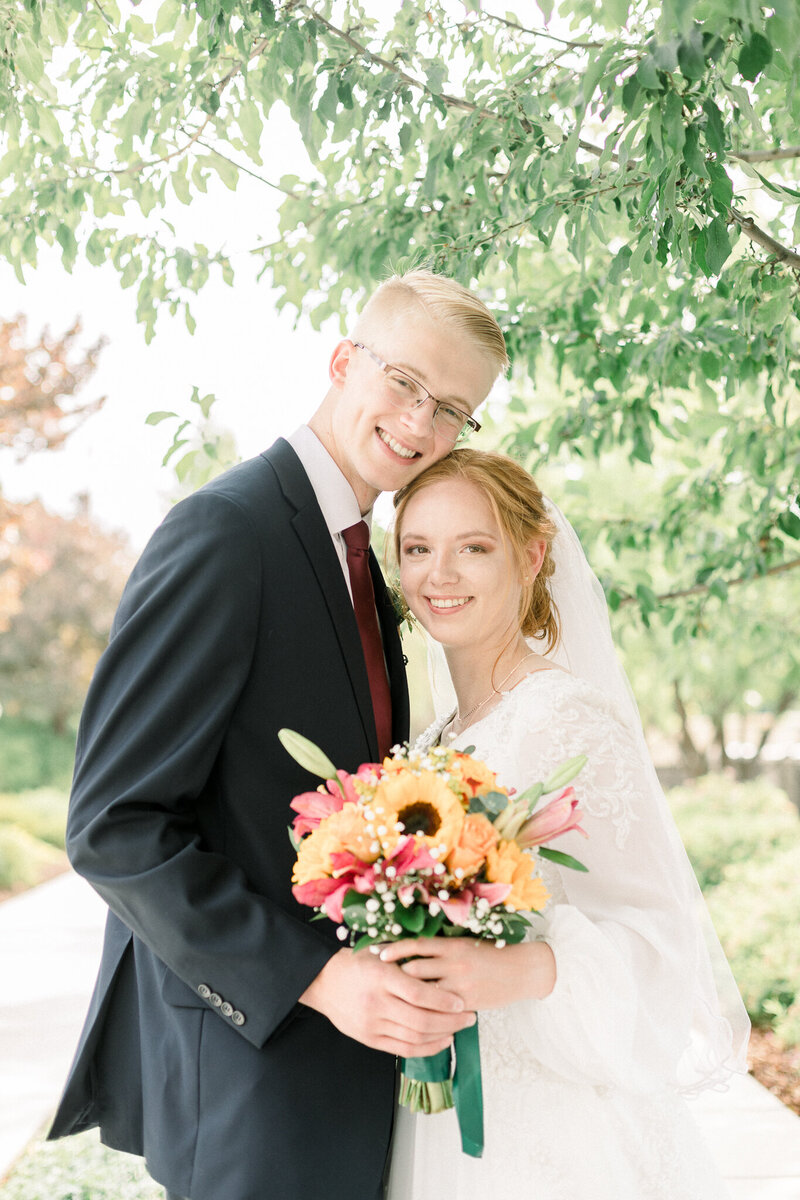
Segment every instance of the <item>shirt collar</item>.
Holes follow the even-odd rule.
[[[306,425],[301,425],[287,440],[294,450],[306,471],[331,537],[364,519],[371,531],[371,511],[362,517],[358,502],[350,484],[335,461],[312,430]]]

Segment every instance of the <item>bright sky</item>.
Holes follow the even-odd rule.
[[[25,313],[32,338],[46,325],[59,334],[80,315],[87,345],[103,334],[109,339],[96,373],[81,395],[108,397],[104,408],[69,439],[62,450],[34,456],[21,466],[0,453],[3,494],[10,499],[26,500],[39,495],[49,507],[69,514],[73,495],[88,490],[94,516],[103,526],[125,529],[138,549],[168,509],[176,481],[170,469],[160,469],[160,461],[172,438],[173,422],[154,427],[144,424],[148,412],[169,409],[190,416],[189,398],[194,384],[220,398],[212,413],[218,423],[233,430],[241,456],[250,457],[309,417],[326,391],[328,354],[340,335],[334,321],[317,334],[306,321],[293,333],[291,314],[275,312],[275,294],[264,279],[258,284],[246,248],[275,234],[280,194],[243,175],[236,194],[219,184],[186,208],[175,201],[165,214],[176,226],[182,245],[198,240],[214,249],[222,247],[231,255],[237,275],[233,290],[213,276],[193,305],[198,329],[190,336],[181,317],[160,316],[154,340],[147,346],[135,316],[135,287],[123,291],[115,268],[77,263],[71,276],[61,267],[60,252],[45,252],[36,271],[27,271],[23,287],[6,264],[0,261],[0,319]],[[304,151],[291,121],[273,110],[266,136],[270,169],[276,175],[304,172]]]

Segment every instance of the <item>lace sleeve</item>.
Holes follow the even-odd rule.
[[[563,1077],[596,1085],[623,1086],[640,1092],[679,1082],[677,1065],[690,1039],[697,953],[697,924],[682,873],[671,869],[678,850],[670,830],[648,812],[650,780],[635,739],[616,717],[610,703],[589,685],[564,676],[541,685],[535,703],[516,703],[506,723],[505,739],[514,785],[521,789],[566,758],[585,752],[590,762],[574,783],[586,816],[583,822],[588,840],[573,832],[559,839],[557,846],[587,864],[587,874],[547,865],[555,897],[533,934],[552,945],[557,965],[557,983],[549,998],[510,1006],[506,1015],[537,1060]]]

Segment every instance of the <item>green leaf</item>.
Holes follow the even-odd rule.
[[[39,82],[44,72],[44,61],[41,53],[32,41],[24,37],[19,37],[14,48],[14,68],[31,82],[35,84]]]
[[[400,925],[409,932],[415,934],[419,934],[422,930],[425,924],[427,913],[427,908],[419,903],[414,903],[408,909],[399,904],[395,911],[394,915]]]
[[[738,59],[738,67],[743,79],[753,82],[773,58],[773,49],[771,44],[763,34],[754,31],[749,41],[743,46]]]
[[[683,108],[681,96],[676,91],[671,91],[667,96],[663,107],[662,122],[665,140],[668,146],[678,154],[682,151],[684,145],[686,133],[683,116]]]
[[[777,526],[786,535],[794,539],[800,540],[800,514],[790,510],[780,514],[777,519]]]
[[[496,815],[503,811],[508,805],[508,797],[505,793],[493,792],[487,792],[472,797],[469,804],[469,811]]]
[[[544,846],[540,846],[538,850],[539,856],[562,866],[582,872],[588,872],[588,868],[581,862],[565,852],[554,850]]]
[[[178,414],[174,412],[161,410],[152,412],[146,417],[145,422],[146,424],[154,426],[169,418],[177,418]]]
[[[641,87],[651,91],[658,91],[662,90],[662,85],[655,60],[651,54],[647,54],[641,61],[636,72],[636,77]]]
[[[296,24],[288,24],[284,31],[280,44],[280,53],[282,61],[293,71],[297,70],[303,61],[304,55],[304,38]]]
[[[689,169],[702,178],[709,178],[705,158],[699,147],[700,133],[698,126],[693,123],[686,128],[683,155],[684,161]]]
[[[701,79],[705,70],[705,60],[702,35],[699,29],[695,27],[688,36],[682,39],[679,43],[677,57],[682,74],[689,80]]]
[[[62,222],[58,227],[56,231],[56,238],[62,249],[62,260],[66,269],[70,272],[74,264],[77,253],[77,243],[74,232],[69,226]]]
[[[723,119],[720,110],[714,101],[709,98],[704,101],[702,106],[707,118],[706,129],[706,140],[711,150],[719,156],[723,156],[725,152],[725,132]]]
[[[312,774],[316,775],[325,780],[338,780],[336,768],[323,751],[307,738],[297,732],[287,728],[282,728],[277,735],[284,748],[299,765]]]
[[[711,180],[711,192],[721,211],[723,216],[727,213],[733,201],[733,186],[724,166],[717,162],[708,160],[707,167]]]
[[[718,275],[723,265],[729,256],[732,248],[726,222],[722,217],[715,217],[706,230],[706,261],[708,269],[711,275]]]

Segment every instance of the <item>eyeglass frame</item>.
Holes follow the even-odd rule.
[[[400,411],[415,412],[429,399],[434,405],[434,411],[431,419],[432,427],[440,407],[444,407],[452,409],[465,417],[461,429],[452,444],[455,446],[472,434],[480,431],[482,425],[473,417],[450,402],[439,400],[419,381],[402,369],[383,360],[375,353],[362,343],[352,341],[355,347],[364,351],[385,374],[390,370],[395,371],[406,378],[425,394],[410,408],[405,409],[390,399],[390,403]],[[465,426],[469,432],[463,434]]]

